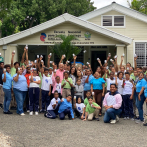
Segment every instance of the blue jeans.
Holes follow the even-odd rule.
[[[49,105],[50,101],[50,96],[48,95],[49,91],[46,91],[42,90],[42,109],[44,112],[45,108],[45,104],[46,106],[46,110]]]
[[[15,88],[13,88],[14,93],[17,104],[17,114],[21,114],[24,113],[23,109],[23,105],[26,97],[27,91],[21,91]]]
[[[59,104],[55,110],[47,110],[47,116],[46,114],[47,118],[55,119],[58,114],[59,106]]]
[[[104,117],[104,123],[109,123],[111,119],[114,120],[116,119],[116,115],[118,115],[119,116],[122,111],[123,110],[119,109],[110,108],[106,110]]]
[[[12,98],[11,97],[11,89],[7,89],[3,88],[4,94],[4,112],[8,112],[10,104]]]
[[[60,120],[64,120],[66,115],[68,115],[69,118],[71,118],[71,113],[69,109],[65,109],[63,112],[59,113],[59,116]]]
[[[139,101],[138,96],[138,95],[137,93],[136,102],[139,114],[139,118],[142,122],[143,120],[143,106],[145,99],[144,93],[140,96],[141,100],[142,101]]]
[[[35,112],[38,112],[39,103],[39,99],[40,89],[36,87],[37,88],[33,87],[35,88],[31,87],[33,88],[29,88],[29,95],[30,103],[30,107],[29,108],[30,112],[33,111],[33,107],[35,110]]]

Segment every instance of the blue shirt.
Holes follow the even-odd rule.
[[[14,88],[15,88],[21,91],[27,91],[28,90],[27,85],[27,81],[24,75],[19,75],[18,81],[16,83],[13,78],[13,89]],[[15,77],[18,75],[16,74],[12,77],[14,78]]]
[[[92,79],[90,83],[93,85],[93,89],[96,90],[102,90],[103,88],[102,84],[105,84],[105,80],[103,78],[100,78],[96,79]]]
[[[145,98],[147,98],[147,84],[145,85],[144,94]]]
[[[91,89],[91,84],[90,83],[92,79],[94,79],[93,75],[91,74],[89,77],[88,83],[84,83],[84,91],[87,91]],[[86,77],[85,81],[87,79]],[[88,77],[88,76],[87,75],[87,77]]]
[[[11,73],[10,75],[7,71],[6,74],[6,82],[3,82],[3,88],[6,89],[11,89],[12,87],[12,82],[13,78],[11,77]],[[4,78],[4,74],[2,74],[2,80]]]
[[[139,80],[137,83],[136,88],[136,92],[140,92],[142,88],[143,86],[144,88],[147,82],[146,83],[145,79],[141,79],[143,80]]]
[[[69,109],[71,113],[72,118],[74,118],[74,116],[72,108],[72,104],[69,102],[64,98],[64,101],[62,101],[64,102],[58,101],[59,106],[60,105],[58,113],[60,113],[64,112],[65,109]]]

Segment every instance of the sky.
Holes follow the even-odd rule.
[[[128,4],[128,3],[127,0],[90,0],[93,1],[94,1],[94,6],[98,8],[96,9],[98,9],[105,6],[109,5],[114,1],[117,3],[127,7],[129,7]],[[128,0],[130,3],[131,1],[132,0]]]

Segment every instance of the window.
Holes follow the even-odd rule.
[[[116,27],[124,27],[125,25],[125,16],[102,16],[102,24],[103,26]]]
[[[124,16],[114,16],[114,26],[124,26]]]
[[[147,53],[146,55],[147,49],[147,42],[136,42],[135,45],[135,54],[138,56],[137,61],[137,66],[147,66]]]
[[[112,16],[103,16],[103,26],[112,26]]]

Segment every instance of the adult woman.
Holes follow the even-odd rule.
[[[70,70],[69,75],[70,73],[69,78],[71,78],[73,82],[73,87],[76,83],[77,71],[75,67],[72,67]]]
[[[91,84],[90,83],[92,79],[94,79],[93,75],[91,73],[91,69],[87,69],[86,72],[87,76],[83,76],[84,86],[84,98],[85,100],[87,91],[91,90]]]
[[[28,88],[27,87],[27,81],[24,75],[22,75],[23,71],[22,68],[18,68],[17,70],[16,68],[16,73],[13,77],[13,89],[15,96],[15,97],[17,104],[17,114],[20,114],[21,116],[25,115],[23,109],[23,105],[27,92]]]
[[[72,67],[70,70],[70,73],[69,78],[71,78],[73,82],[73,87],[71,87],[71,93],[73,99],[74,96],[74,86],[76,85],[76,81],[77,73],[76,68]]]
[[[145,100],[144,92],[144,88],[146,84],[146,82],[144,78],[144,73],[142,72],[140,72],[139,77],[139,81],[137,83],[136,87],[136,91],[138,98],[136,98],[136,102],[139,113],[139,120],[136,120],[136,123],[139,123],[143,121],[143,104]]]
[[[100,76],[98,72],[95,73],[95,78],[92,80],[91,80],[90,84],[91,82],[91,92],[94,92],[95,101],[101,108],[102,106],[102,97],[104,97],[105,89],[105,80],[102,78]],[[100,114],[98,115],[101,115],[101,111],[100,109]]]
[[[3,72],[5,73],[3,74],[2,75],[3,86],[4,96],[4,114],[11,114],[13,113],[9,111],[9,108],[11,100],[12,99],[11,96],[12,80],[12,78],[10,72],[10,65],[6,65],[3,67],[7,70]]]
[[[84,87],[84,83],[83,78],[84,75],[85,77],[85,71],[83,71],[83,72],[83,77],[81,71],[78,70],[77,72],[77,76],[76,79],[81,79],[81,83]]]

